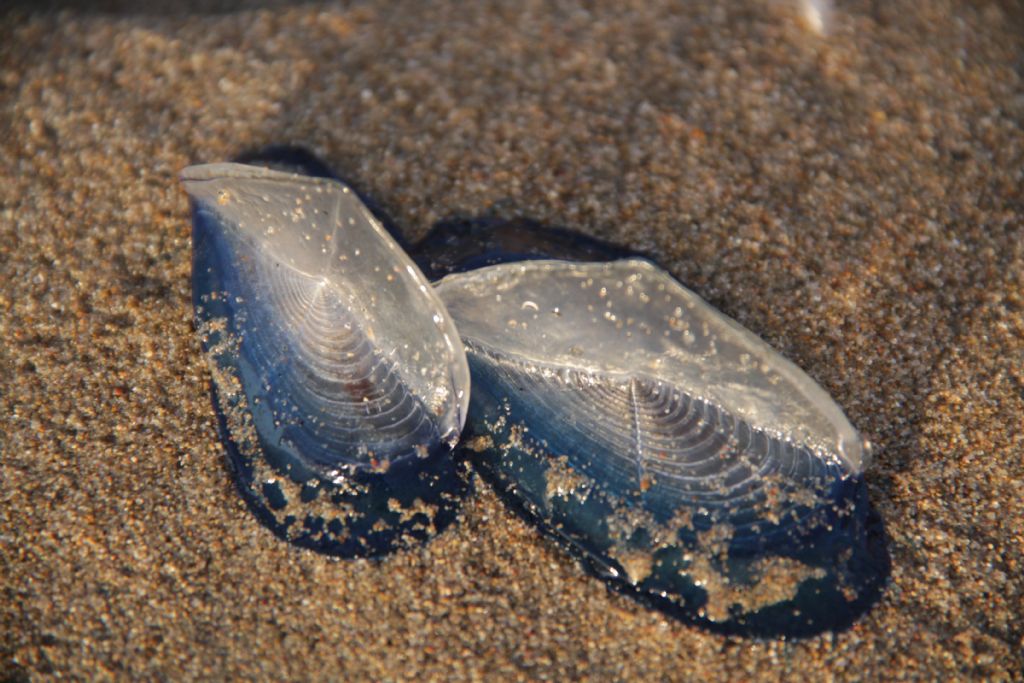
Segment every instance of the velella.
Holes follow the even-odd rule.
[[[346,185],[330,178],[306,176],[242,164],[213,164],[190,167],[181,174],[193,213],[193,299],[195,323],[211,370],[213,395],[222,439],[239,491],[256,515],[278,535],[298,545],[345,557],[381,555],[428,539],[452,522],[469,485],[462,467],[450,456],[466,417],[470,388],[466,358],[449,314],[418,268]]]
[[[495,487],[541,528],[615,588],[668,613],[719,632],[763,636],[802,636],[845,628],[878,599],[889,570],[880,520],[869,506],[863,476],[870,450],[836,404],[811,378],[746,329],[720,313],[648,260],[629,259],[594,263],[536,260],[500,264],[448,275],[435,285],[457,325],[469,358],[473,388],[463,447]]]
[[[461,451],[510,504],[614,588],[660,610],[718,632],[760,636],[800,637],[847,627],[879,598],[890,569],[881,520],[869,504],[863,474],[870,452],[835,402],[810,378],[749,332],[713,309],[656,266],[615,245],[521,219],[445,220],[406,256],[397,230],[388,235],[380,221],[324,163],[300,148],[278,147],[248,155],[244,160],[277,170],[228,163],[194,167],[183,174],[193,207],[193,293],[196,323],[210,366],[218,425],[236,483],[248,505],[276,534],[298,545],[345,557],[379,555],[422,542],[452,522],[470,484],[460,459],[449,457],[464,423]],[[435,294],[416,265],[438,282]]]

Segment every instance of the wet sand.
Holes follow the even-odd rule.
[[[84,8],[20,3],[0,12],[0,676],[25,679],[560,679],[622,680],[1020,677],[1024,659],[1024,195],[1024,8],[1013,2],[843,2],[833,9],[821,35],[796,2],[599,3],[589,9],[533,3],[271,4],[165,3],[147,11],[110,1]],[[445,217],[527,217],[648,252],[706,299],[766,339],[821,383],[876,446],[868,487],[890,535],[892,582],[879,604],[846,632],[795,642],[723,638],[671,620],[609,591],[503,506],[482,481],[455,526],[421,549],[376,561],[339,561],[288,546],[256,522],[232,487],[215,428],[207,372],[190,322],[190,221],[176,172],[190,163],[221,160],[269,143],[305,144],[380,205],[412,241]]]

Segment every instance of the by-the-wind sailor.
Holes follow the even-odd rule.
[[[238,164],[213,164],[187,168],[182,176],[193,210],[193,297],[195,320],[212,370],[214,394],[223,440],[242,495],[263,521],[278,534],[296,544],[343,556],[375,556],[430,537],[453,520],[468,483],[451,453],[465,419],[470,390],[467,362],[449,313],[415,265],[346,186],[331,179],[309,177]]]
[[[622,590],[681,617],[723,632],[798,636],[846,626],[876,600],[888,569],[880,532],[871,521],[862,474],[869,453],[863,441],[828,394],[796,366],[648,261],[632,259],[597,264],[545,260],[503,264],[447,276],[436,285],[466,344],[474,386],[464,443],[487,475],[547,531]]]

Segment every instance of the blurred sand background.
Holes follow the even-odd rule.
[[[209,3],[5,3],[0,22],[0,679],[545,679],[549,680],[1019,678],[1024,664],[1024,103],[1024,7],[1011,1],[836,2],[820,34],[796,1]],[[189,304],[190,222],[176,173],[190,163],[221,160],[268,143],[305,144],[381,205],[412,240],[445,216],[525,216],[645,250],[717,307],[758,333],[824,385],[877,447],[869,490],[891,536],[892,584],[877,607],[846,632],[799,642],[758,642],[706,634],[613,594],[503,507],[482,481],[456,526],[422,549],[377,561],[339,561],[289,547],[257,523],[234,490],[223,459]]]

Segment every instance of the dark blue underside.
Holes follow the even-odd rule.
[[[258,481],[254,476],[254,457],[281,460],[267,456],[275,448],[261,441],[261,454],[244,455],[229,430],[222,403],[215,386],[211,384],[211,395],[218,421],[218,429],[227,454],[229,467],[239,492],[259,521],[281,538],[298,546],[338,557],[377,557],[425,542],[446,528],[455,520],[463,500],[470,490],[470,479],[464,463],[447,453],[439,453],[426,460],[396,465],[383,474],[361,471],[354,472],[349,479],[357,493],[345,491],[330,483],[314,478],[304,481],[299,501],[287,501],[281,487]],[[346,514],[332,515],[318,514],[322,507],[307,505],[320,497],[328,498],[334,506],[352,511]],[[403,509],[434,509],[431,513],[403,515],[396,511],[396,505]]]
[[[607,520],[619,513],[599,490],[584,488],[579,494],[547,498],[551,460],[537,453],[536,445],[543,442],[562,444],[550,452],[573,455],[562,437],[561,421],[545,419],[531,410],[528,396],[517,397],[514,385],[490,366],[470,357],[473,391],[464,440],[480,434],[490,436],[497,447],[468,454],[477,469],[513,507],[574,554],[590,570],[618,590],[674,616],[718,632],[761,637],[806,637],[847,628],[879,599],[890,571],[883,525],[869,503],[863,478],[850,478],[838,482],[830,494],[835,505],[822,508],[813,528],[766,530],[760,544],[748,538],[732,540],[726,558],[714,558],[715,569],[738,584],[749,578],[758,562],[782,558],[799,561],[807,570],[823,570],[823,577],[803,580],[794,597],[747,612],[735,607],[727,620],[712,621],[703,614],[709,594],[693,580],[683,553],[707,553],[699,547],[696,533],[710,530],[713,521],[695,513],[691,527],[679,529],[676,545],[652,551],[648,545],[649,537],[641,527],[629,541],[636,552],[654,555],[652,572],[636,586],[626,580],[626,570],[608,551],[614,544]],[[530,448],[509,447],[512,427],[525,421]],[[640,499],[626,503],[643,507]],[[498,431],[490,428],[497,423],[504,426]]]

